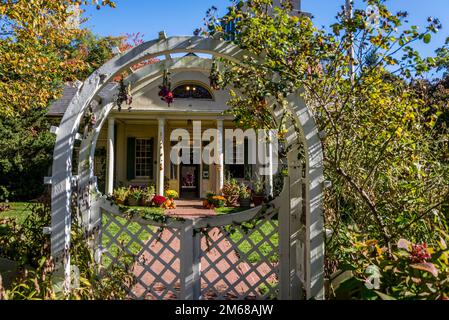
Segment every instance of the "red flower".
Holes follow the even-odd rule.
[[[163,206],[161,205],[165,203],[167,199],[163,196],[160,196],[158,195],[153,198],[153,203],[158,206]]]
[[[410,254],[410,258],[413,263],[423,263],[428,262],[426,261],[432,258],[432,257],[428,250],[428,245],[425,243],[421,244],[413,244],[412,246],[412,250]]]

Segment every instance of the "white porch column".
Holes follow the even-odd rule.
[[[158,161],[157,174],[157,184],[156,182],[157,190],[157,195],[164,196],[165,173],[164,174],[165,168],[165,155],[164,151],[165,131],[165,119],[161,118],[162,119],[158,119],[158,142],[157,144],[158,148],[157,157]]]
[[[216,179],[217,177],[217,192],[221,191],[224,185],[224,155],[223,151],[224,131],[224,122],[222,119],[218,119],[220,120],[217,120],[217,151],[218,155],[217,172]]]
[[[114,163],[115,157],[114,153],[115,137],[115,119],[112,117],[108,119],[108,127],[107,150],[107,166],[106,189],[106,194],[112,194],[114,190]]]
[[[268,130],[268,152],[269,160],[268,169],[267,186],[267,195],[269,196],[273,196],[274,184],[273,178],[273,174],[274,168],[273,169],[274,164],[273,163],[274,159],[273,152],[273,134],[274,134],[272,130]]]

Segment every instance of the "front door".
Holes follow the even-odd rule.
[[[200,166],[198,165],[181,165],[181,197],[184,199],[196,199],[200,197],[200,183],[199,179],[200,175],[199,176]]]

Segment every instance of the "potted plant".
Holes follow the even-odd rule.
[[[153,201],[154,205],[158,206],[156,207],[161,207],[167,200],[168,199],[163,196],[157,195],[153,197]]]
[[[137,187],[136,188],[132,188],[128,198],[128,202],[129,206],[139,206],[140,202],[141,198],[142,200],[143,191],[141,188]]]
[[[237,205],[239,198],[240,187],[236,179],[232,179],[225,182],[223,187],[222,190],[222,194],[223,196],[226,200],[226,206],[230,207],[235,206]]]
[[[145,189],[143,191],[141,201],[141,206],[151,206],[153,198],[155,195],[155,188],[152,184]]]
[[[130,189],[126,187],[120,187],[122,188],[115,189],[113,193],[113,198],[114,198],[117,205],[124,205],[127,203],[127,199],[129,195],[130,191]]]
[[[262,205],[263,202],[265,198],[265,190],[263,181],[260,179],[258,179],[254,182],[253,187],[253,200],[254,204],[256,207]]]
[[[219,195],[212,197],[212,201],[213,207],[217,208],[221,208],[225,206],[226,200],[223,196],[217,196]]]
[[[216,194],[212,192],[208,192],[206,195],[207,199],[203,202],[203,206],[208,209],[220,208],[225,206],[226,202],[226,201],[225,197],[217,195]]]
[[[169,199],[173,201],[174,201],[174,200],[179,198],[179,195],[177,191],[173,190],[168,190],[165,192],[165,196]]]
[[[213,206],[213,197],[217,195],[214,192],[210,191],[209,190],[206,194],[206,198],[203,202],[203,206],[204,208],[209,209]]]
[[[167,199],[167,200],[165,203],[165,208],[168,209],[176,209],[176,205],[174,200],[179,198],[179,195],[177,191],[173,190],[167,190],[166,192],[165,190],[165,195]]]
[[[251,195],[250,191],[246,185],[242,183],[239,189],[239,201],[240,207],[247,208],[249,208],[251,205]]]

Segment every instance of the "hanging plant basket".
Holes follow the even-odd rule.
[[[95,114],[93,110],[92,105],[89,105],[89,106],[84,118],[84,123],[85,127],[92,128],[96,125],[97,121]]]
[[[166,70],[164,72],[163,78],[163,82],[161,86],[159,86],[160,92],[159,90],[159,95],[161,98],[161,100],[167,103],[169,107],[174,101],[174,95],[171,89],[170,73]]]
[[[211,70],[209,78],[210,82],[210,87],[214,90],[219,90],[221,89],[222,77],[220,72],[219,72],[217,63],[215,59],[213,59]]]
[[[120,112],[124,103],[129,106],[127,110],[131,111],[131,105],[133,101],[133,99],[131,93],[131,84],[125,85],[123,76],[122,76],[119,83],[119,91],[116,102],[118,107],[118,109]]]

